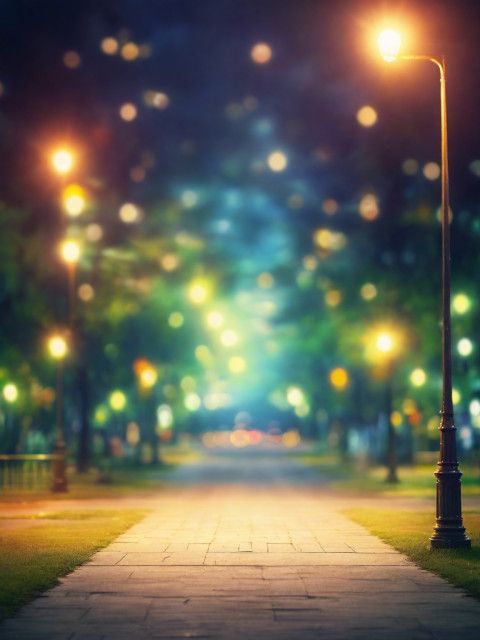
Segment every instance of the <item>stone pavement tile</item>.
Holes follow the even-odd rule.
[[[290,543],[276,543],[268,542],[268,553],[294,553],[295,549],[293,545],[289,542]]]
[[[302,553],[306,553],[323,552],[323,548],[318,544],[320,543],[313,541],[315,542],[293,542],[294,550]]]
[[[232,565],[251,564],[267,566],[291,566],[331,565],[340,566],[362,565],[375,566],[379,565],[394,566],[410,563],[405,557],[397,553],[383,554],[376,554],[368,553],[362,554],[352,553],[310,553],[306,554],[296,553],[278,553],[270,552],[266,554],[261,553],[246,555],[241,558],[235,553],[206,553],[204,565]],[[126,563],[124,558],[122,564]]]
[[[421,590],[420,586],[411,580],[380,581],[364,580],[357,579],[353,580],[347,577],[341,578],[326,578],[320,576],[304,578],[303,581],[307,594],[311,596],[321,595],[326,593],[339,592],[344,594],[355,593],[366,591],[383,592],[387,591],[391,593],[404,591],[418,594]]]
[[[185,565],[200,565],[204,563],[205,553],[191,552],[190,551],[173,553],[165,552],[161,553],[153,552],[146,553],[138,552],[131,552],[123,555],[119,563],[120,566],[162,565],[164,564]]]
[[[104,565],[115,565],[125,556],[125,552],[111,551],[99,551],[90,559],[89,564]]]

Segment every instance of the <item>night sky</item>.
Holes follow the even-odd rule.
[[[129,354],[124,365],[131,372],[131,359],[142,356],[179,362],[179,346],[162,329],[175,308],[175,294],[190,278],[212,273],[230,315],[240,315],[251,344],[243,346],[256,372],[250,381],[250,393],[268,397],[281,375],[289,383],[324,376],[335,360],[337,338],[321,338],[335,344],[319,365],[297,355],[292,336],[312,325],[315,315],[328,320],[340,303],[352,300],[365,280],[383,282],[385,297],[376,308],[377,315],[388,306],[402,316],[419,312],[408,305],[410,287],[434,295],[438,284],[438,226],[434,217],[441,198],[438,171],[439,153],[438,76],[432,64],[385,64],[374,51],[378,27],[400,19],[411,39],[405,44],[417,53],[446,53],[448,66],[452,204],[458,223],[454,228],[454,276],[463,287],[475,267],[479,233],[480,135],[478,127],[480,4],[472,2],[401,2],[239,1],[19,1],[1,2],[0,111],[1,199],[11,207],[29,211],[26,236],[42,235],[48,256],[62,231],[58,211],[58,181],[53,179],[46,155],[56,143],[69,143],[79,151],[79,177],[93,201],[86,221],[71,220],[71,231],[95,245],[82,260],[81,282],[94,282],[99,259],[140,246],[140,255],[128,278],[152,282],[148,241],[156,239],[159,254],[182,253],[182,267],[173,276],[159,259],[165,276],[156,295],[174,296],[165,307],[154,309],[118,339],[117,348]],[[124,202],[136,203],[138,219],[126,222],[117,213]],[[361,313],[353,302],[336,325],[344,326]],[[267,60],[252,59],[253,46],[267,44]],[[54,259],[43,283],[59,286]],[[312,278],[328,302],[312,304]],[[93,225],[102,225],[102,241],[91,241]],[[362,106],[373,119],[366,127],[358,119]],[[421,334],[433,317],[427,313],[417,328]],[[288,344],[282,361],[275,360],[279,344]],[[305,339],[304,352],[319,353]],[[58,318],[63,306],[51,302]],[[301,325],[303,307],[311,316]],[[297,366],[306,368],[299,375],[290,374]],[[393,294],[405,285],[405,294]]]

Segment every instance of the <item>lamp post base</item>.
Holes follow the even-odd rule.
[[[55,453],[55,457],[53,461],[53,480],[51,488],[52,492],[68,492],[68,485],[66,477],[66,470],[65,449],[60,447],[56,449]]]
[[[468,550],[471,546],[471,542],[467,535],[463,525],[461,501],[461,479],[462,475],[458,468],[458,462],[439,462],[437,471],[435,472],[436,480],[436,511],[437,515],[436,522],[430,541],[432,549],[463,548]],[[443,444],[450,445],[453,450],[455,431],[455,427],[441,430],[441,434],[443,438]],[[445,446],[441,446],[441,451],[445,456]]]
[[[444,528],[435,531],[433,535],[430,537],[431,549],[451,549],[456,548],[471,549],[471,540],[466,536],[464,526],[460,530],[456,529],[450,529],[444,530]]]

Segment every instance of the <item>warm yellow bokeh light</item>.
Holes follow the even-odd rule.
[[[139,47],[133,42],[129,42],[122,46],[121,51],[121,55],[124,60],[128,61],[132,61],[138,58],[139,54]]]
[[[56,334],[50,337],[47,342],[47,346],[50,356],[56,360],[61,360],[65,358],[68,353],[68,346],[67,342],[63,336]]]
[[[86,199],[86,192],[79,184],[71,184],[64,188],[62,192],[62,204],[65,211],[70,217],[76,217],[82,214],[86,207],[87,202]]]
[[[382,332],[377,335],[375,342],[375,346],[378,351],[382,353],[388,353],[392,352],[395,346],[394,338],[392,334],[386,332]]]
[[[193,304],[197,305],[201,305],[205,303],[208,299],[210,294],[210,285],[206,281],[202,280],[194,280],[190,285],[188,289],[188,297]]]
[[[91,285],[87,283],[83,283],[78,287],[77,292],[78,298],[85,302],[93,300],[95,293],[94,289]]]
[[[462,397],[461,394],[458,389],[454,388],[452,390],[452,401],[454,405],[458,405],[461,401]]]
[[[6,402],[11,403],[15,403],[18,398],[18,390],[17,386],[13,383],[8,383],[3,387],[2,394]]]
[[[285,153],[279,150],[271,152],[268,156],[267,163],[272,172],[280,172],[286,169],[288,163],[288,159]]]
[[[227,329],[222,332],[220,336],[220,340],[223,345],[227,347],[231,347],[235,346],[238,342],[238,335],[233,329]]]
[[[139,374],[139,384],[142,389],[151,389],[156,383],[158,379],[158,373],[155,367],[149,365],[145,365],[147,366],[143,367]]]
[[[292,385],[288,387],[286,395],[287,401],[291,406],[296,407],[301,406],[299,405],[305,404],[305,395],[303,391],[300,387]]]
[[[410,381],[414,386],[419,387],[424,385],[427,379],[427,376],[425,371],[421,368],[416,368],[411,372],[410,377]]]
[[[222,326],[224,322],[224,318],[222,314],[218,311],[213,310],[208,313],[206,319],[206,323],[209,328],[213,329],[217,329]]]
[[[232,374],[240,374],[245,372],[247,367],[246,361],[243,357],[239,356],[234,356],[229,359],[228,363],[228,367]]]
[[[133,121],[137,116],[137,107],[132,103],[124,103],[119,110],[119,114],[122,119],[127,122]]]
[[[79,261],[81,253],[81,248],[79,243],[75,240],[66,240],[61,243],[60,248],[60,254],[63,260],[68,264],[75,264]]]
[[[357,120],[361,126],[369,128],[375,125],[377,121],[378,117],[377,113],[375,109],[369,105],[365,105],[358,110],[356,116]]]
[[[127,401],[126,395],[120,390],[114,390],[109,397],[109,403],[112,409],[117,412],[123,411],[126,407]]]
[[[100,48],[103,52],[108,55],[113,55],[117,53],[119,49],[119,43],[115,38],[111,37],[107,37],[101,40]]]
[[[342,390],[346,388],[349,383],[349,377],[348,372],[343,367],[337,367],[330,371],[329,376],[329,380],[331,384],[335,389]]]
[[[464,357],[468,357],[472,353],[473,349],[473,343],[469,338],[465,337],[459,340],[457,344],[457,350],[460,356]]]
[[[452,304],[453,311],[458,315],[462,315],[466,313],[470,310],[471,306],[471,300],[466,294],[462,293],[458,293],[453,297]]]
[[[264,42],[261,42],[256,44],[252,47],[250,52],[251,58],[256,64],[266,64],[271,60],[272,56],[272,51],[271,46]]]
[[[139,221],[141,218],[141,211],[138,206],[132,203],[128,202],[122,205],[119,209],[119,217],[124,223],[128,224],[132,224]]]
[[[372,221],[376,219],[380,213],[378,201],[376,195],[372,193],[366,193],[361,199],[358,206],[361,217],[368,221]]]
[[[377,289],[375,285],[371,283],[366,283],[361,287],[360,292],[360,294],[363,299],[367,301],[371,301],[372,300],[376,297],[378,293]]]
[[[441,173],[441,169],[440,165],[436,162],[431,161],[425,164],[423,168],[423,174],[428,180],[432,181],[436,180],[440,177]]]
[[[381,56],[388,62],[392,62],[398,57],[402,43],[402,39],[400,33],[393,29],[385,29],[379,34],[377,42]]]
[[[403,421],[403,417],[401,412],[397,411],[393,411],[390,416],[390,420],[392,425],[397,428],[401,426]]]
[[[169,315],[168,319],[168,323],[172,328],[177,329],[184,325],[184,316],[179,312],[173,312]]]
[[[65,147],[56,149],[51,156],[51,162],[54,169],[58,174],[65,175],[73,169],[75,162],[74,154],[71,150]]]

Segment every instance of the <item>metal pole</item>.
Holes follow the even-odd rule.
[[[63,361],[59,360],[57,365],[56,376],[56,440],[54,452],[55,456],[53,463],[53,477],[52,492],[66,492],[68,488],[66,476],[66,446],[64,434],[63,407]]]
[[[386,483],[398,483],[399,481],[397,471],[396,448],[396,437],[395,428],[392,422],[393,398],[393,383],[392,378],[393,374],[393,370],[390,370],[387,378],[385,390],[385,406],[387,421],[387,465],[388,471],[386,479]]]
[[[405,55],[400,58],[407,60],[417,60],[433,62],[439,70],[440,74],[441,138],[441,166],[442,188],[441,222],[442,238],[442,388],[442,402],[440,414],[441,418],[439,429],[440,433],[440,453],[436,471],[436,523],[433,534],[430,539],[432,548],[470,548],[471,543],[465,532],[462,519],[461,496],[461,473],[458,465],[452,394],[451,322],[450,305],[451,280],[450,233],[450,213],[449,186],[447,117],[446,84],[446,67],[444,57],[421,55]]]
[[[451,275],[450,256],[450,219],[447,118],[445,59],[435,60],[440,72],[441,131],[442,195],[441,225],[442,229],[442,396],[440,431],[440,456],[436,471],[436,523],[433,534],[430,539],[432,548],[469,548],[471,544],[463,525],[461,503],[461,474],[457,460],[456,437],[452,397],[451,321],[450,306]]]

